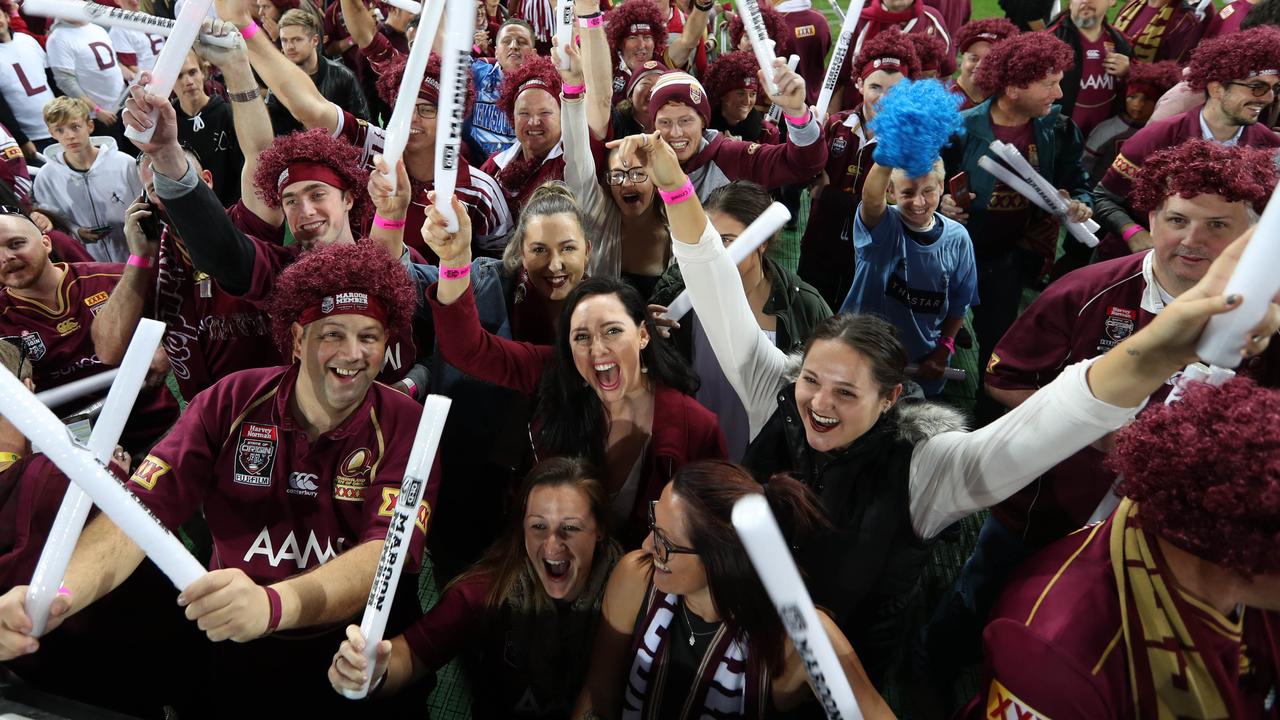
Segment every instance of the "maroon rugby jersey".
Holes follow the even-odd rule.
[[[21,339],[33,364],[35,384],[38,390],[50,389],[106,370],[107,366],[97,357],[91,335],[91,328],[94,318],[118,283],[124,266],[114,263],[58,263],[66,272],[52,307],[25,298],[8,288],[0,289],[0,336]],[[144,450],[178,419],[178,404],[165,386],[142,389],[119,443],[131,451]],[[104,392],[83,398],[84,405],[106,396]]]
[[[519,143],[515,143],[505,150],[494,154],[481,166],[481,171],[494,178],[505,196],[511,213],[518,216],[525,203],[535,190],[544,183],[555,180],[563,180],[565,163],[562,143],[558,142],[535,168],[529,161],[525,163]]]
[[[866,175],[872,165],[875,140],[867,138],[862,111],[860,106],[857,110],[838,113],[828,118],[824,126],[823,139],[827,147],[827,161],[824,167],[829,182],[811,202],[810,217],[801,245],[800,276],[816,287],[830,305],[837,308],[843,301],[853,281],[856,257],[852,240],[854,213],[859,202]]]
[[[29,210],[32,191],[32,180],[29,173],[26,159],[19,145],[7,127],[0,125],[0,181],[12,190],[20,205]]]
[[[195,270],[182,242],[165,225],[161,239],[158,257],[153,316],[166,324],[164,347],[183,397],[189,400],[219,379],[235,371],[279,364],[282,359],[273,350],[270,320],[258,306],[242,298],[228,294],[211,278]],[[228,212],[233,224],[247,235],[277,245],[283,242],[283,226],[271,226],[238,201]]]
[[[1202,39],[1207,40],[1239,31],[1242,22],[1250,10],[1256,3],[1249,0],[1233,0],[1210,18]]]
[[[806,103],[812,105],[816,102],[821,89],[826,70],[826,56],[831,47],[832,41],[831,31],[828,22],[823,14],[811,8],[782,12],[783,18],[792,35],[790,43],[792,50],[800,58],[796,71],[806,82]]]
[[[1005,390],[1038,389],[1050,383],[1067,366],[1102,354],[1149,323],[1165,305],[1152,274],[1149,251],[1087,266],[1069,273],[1050,285],[1013,324],[996,346],[987,367],[986,384]],[[1115,475],[1103,466],[1104,452],[1088,446],[1057,465],[993,509],[993,514],[1005,525],[1034,545],[1040,546],[1065,535],[1086,523],[1113,483]],[[1280,385],[1280,350],[1270,347],[1265,353],[1246,362],[1241,371],[1266,386]],[[1163,402],[1170,386],[1166,386],[1152,396],[1152,403]]]
[[[215,545],[210,569],[240,568],[259,584],[275,583],[326,561],[357,544],[385,538],[422,407],[400,393],[375,382],[360,405],[341,425],[311,442],[294,417],[290,400],[298,378],[299,364],[286,367],[258,368],[231,374],[194,399],[173,431],[156,446],[130,478],[130,487],[167,527],[174,528],[202,509]],[[439,487],[438,462],[434,462],[411,545],[410,568],[420,562],[424,536]]]
[[[472,222],[473,247],[484,252],[476,253],[498,256],[505,236],[512,227],[508,204],[497,182],[487,173],[470,166],[465,159],[459,157],[455,194],[467,209]],[[357,118],[343,109],[340,115],[340,124],[333,135],[348,141],[362,151],[362,161],[373,171],[373,157],[382,153],[385,141],[385,130]],[[403,238],[406,245],[416,250],[433,264],[438,258],[422,240],[421,229],[429,203],[427,194],[434,189],[434,181],[422,183],[415,181],[406,219]],[[563,173],[561,160],[561,178]]]
[[[1109,548],[1113,520],[1109,519],[1063,539],[1027,561],[1006,588],[984,632],[984,675],[976,708],[968,717],[989,720],[1042,720],[1046,718],[1137,718],[1130,680],[1130,662],[1122,630],[1122,610]],[[1254,720],[1277,718],[1274,695],[1276,679],[1276,644],[1280,639],[1280,615],[1250,608],[1234,623],[1174,584],[1181,616],[1197,641],[1197,649],[1207,657],[1217,656],[1233,682],[1228,703],[1242,711],[1230,717]],[[1165,573],[1169,572],[1157,545],[1152,540],[1151,547]]]

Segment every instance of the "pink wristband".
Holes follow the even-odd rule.
[[[440,274],[443,279],[452,280],[458,280],[467,277],[471,271],[470,264],[458,267],[453,267],[439,266]]]
[[[591,29],[599,27],[604,24],[603,15],[597,12],[596,14],[588,17],[578,17],[578,26],[581,28]]]
[[[1135,223],[1127,228],[1122,232],[1122,239],[1127,242],[1136,234],[1143,231],[1145,229],[1140,225]]]
[[[147,257],[132,254],[128,257],[126,265],[133,266],[145,269],[152,267],[152,259]]]
[[[658,193],[663,202],[668,205],[680,203],[686,200],[694,195],[694,187],[691,180],[686,179],[686,183],[678,189],[668,192],[659,189]]]
[[[585,84],[571,85],[562,84],[562,94],[567,95],[579,95],[585,92],[586,87]]]
[[[797,127],[806,125],[809,122],[810,114],[807,109],[804,114],[800,116],[793,116],[787,115],[784,111],[783,116],[787,122]]]
[[[249,24],[240,30],[242,37],[247,41],[259,32],[261,28],[257,23],[251,21]]]
[[[375,213],[373,221],[373,225],[380,228],[393,230],[402,229],[406,226],[406,220],[393,220],[385,218]]]
[[[103,111],[100,105],[95,105],[93,111],[95,114],[100,113]]]
[[[955,338],[948,336],[941,336],[937,344],[946,348],[952,356],[955,354]]]

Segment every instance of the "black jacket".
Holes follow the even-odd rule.
[[[326,99],[363,120],[369,120],[369,106],[352,71],[339,62],[328,59],[323,54],[319,54],[316,74],[310,76],[316,87]],[[274,134],[278,136],[304,129],[274,94],[270,93],[267,100],[267,106],[273,125]]]
[[[1054,36],[1070,45],[1075,57],[1074,63],[1064,71],[1061,85],[1063,96],[1059,102],[1063,114],[1070,117],[1073,112],[1079,91],[1083,65],[1082,48],[1079,31],[1071,19],[1068,13],[1064,12],[1048,29]],[[1115,46],[1115,51],[1132,59],[1133,53],[1131,45],[1120,32],[1109,23],[1105,23],[1103,29],[1105,34]],[[1111,115],[1117,115],[1124,111],[1125,95],[1122,78],[1114,78],[1117,85],[1117,91],[1113,102]]]

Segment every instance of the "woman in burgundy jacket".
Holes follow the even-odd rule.
[[[469,218],[461,211],[458,232],[448,234],[442,217],[432,206],[422,236],[440,258],[440,281],[426,291],[435,322],[438,347],[446,361],[479,379],[536,396],[537,408],[530,432],[538,456],[583,455],[596,464],[611,500],[621,539],[627,547],[637,547],[646,531],[648,501],[657,499],[663,487],[680,467],[695,460],[725,458],[725,443],[715,415],[694,400],[698,380],[669,343],[656,332],[647,315],[644,301],[634,289],[617,279],[595,278],[584,281],[566,298],[554,347],[508,340],[486,332],[479,321],[469,279],[471,243]]]

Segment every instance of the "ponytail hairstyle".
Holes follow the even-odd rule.
[[[598,467],[605,467],[605,451],[609,422],[604,406],[595,392],[585,381],[576,368],[570,338],[572,315],[579,303],[592,296],[612,295],[617,297],[634,323],[647,329],[650,341],[639,353],[641,367],[646,368],[649,382],[664,385],[689,395],[695,394],[699,386],[698,378],[670,341],[659,333],[647,311],[646,301],[632,286],[617,278],[595,277],[583,280],[565,299],[558,326],[554,357],[543,376],[538,394],[541,425],[538,445],[554,455],[581,455]]]
[[[744,469],[727,461],[709,460],[691,463],[678,470],[672,481],[672,491],[681,498],[685,511],[685,528],[691,544],[702,561],[715,608],[732,633],[749,639],[752,652],[756,652],[771,669],[782,667],[785,649],[785,632],[775,608],[731,523],[732,510],[738,499],[763,492],[784,535],[793,546],[813,533],[829,525],[816,497],[805,485],[786,474],[777,474],[763,487]]]
[[[569,214],[573,217],[581,230],[589,253],[592,247],[592,243],[586,232],[587,224],[581,208],[572,192],[563,181],[556,180],[545,183],[535,189],[521,211],[516,227],[509,237],[502,258],[505,270],[513,274],[519,271],[523,263],[523,244],[527,231],[527,224],[530,219],[560,214]]]

